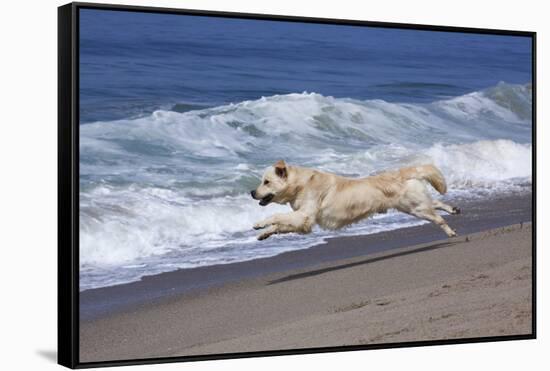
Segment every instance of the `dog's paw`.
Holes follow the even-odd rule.
[[[268,226],[262,223],[257,223],[253,225],[253,229],[256,230],[258,230],[263,229],[267,227]]]
[[[452,210],[452,214],[456,215],[461,213],[461,209],[457,207],[453,207]]]
[[[265,234],[261,234],[257,236],[257,240],[261,241],[266,239],[272,235],[268,233],[263,233]]]
[[[449,238],[456,237],[457,235],[456,231],[455,230],[451,230],[449,234],[448,235]]]

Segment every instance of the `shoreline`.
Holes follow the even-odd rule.
[[[282,272],[312,267],[335,261],[374,254],[403,247],[422,244],[443,239],[444,235],[437,226],[429,223],[423,225],[365,235],[326,238],[325,243],[316,245],[303,249],[285,252],[274,256],[239,262],[183,269],[142,277],[140,281],[87,290],[80,292],[80,322],[91,321],[114,314],[137,308],[146,307],[170,298],[199,292],[228,284]],[[456,229],[460,236],[509,225],[522,223],[531,221],[531,193],[527,194],[499,196],[486,200],[465,201],[458,206],[462,208],[462,215],[443,215],[452,228]]]

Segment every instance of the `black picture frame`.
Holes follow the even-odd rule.
[[[89,3],[71,3],[58,8],[58,363],[69,368],[82,368],[178,362],[315,353],[440,345],[534,339],[536,335],[536,145],[536,99],[537,95],[536,72],[536,32],[456,27],[320,18],[180,9]],[[532,254],[532,333],[525,335],[501,336],[395,343],[268,351],[141,359],[133,359],[82,363],[79,359],[79,179],[79,13],[80,9],[96,9],[117,11],[209,16],[216,17],[326,24],[365,26],[387,28],[519,36],[529,37],[532,41],[532,145],[532,231],[533,235]]]

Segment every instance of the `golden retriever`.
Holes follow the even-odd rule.
[[[277,214],[255,224],[253,229],[266,229],[258,237],[259,241],[278,233],[297,233],[306,234],[312,232],[312,227],[316,224],[325,229],[338,229],[366,218],[375,213],[384,213],[389,209],[395,209],[439,225],[449,237],[455,237],[456,233],[435,210],[442,210],[451,214],[460,214],[460,209],[431,198],[425,183],[427,182],[441,194],[446,192],[446,182],[440,171],[434,165],[425,165],[405,168],[359,179],[348,178],[307,168],[288,165],[282,159],[265,171],[261,183],[256,189],[251,191],[251,197],[259,201],[260,205],[265,206],[272,202],[290,205],[293,211],[285,214]]]

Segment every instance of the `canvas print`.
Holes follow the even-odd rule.
[[[97,9],[79,9],[79,361],[92,362],[401,343],[532,334],[532,159],[533,153],[532,38],[522,35],[440,31],[357,25],[329,24]]]

